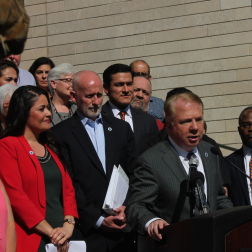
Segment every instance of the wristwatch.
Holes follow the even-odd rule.
[[[75,220],[74,219],[70,219],[66,218],[65,220],[64,218],[64,224],[66,222],[70,224],[75,225]]]

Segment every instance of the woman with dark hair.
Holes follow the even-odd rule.
[[[66,242],[72,235],[77,214],[75,195],[71,180],[55,152],[51,149],[55,149],[53,143],[50,139],[47,131],[50,127],[51,123],[51,114],[49,106],[49,99],[47,94],[44,90],[34,86],[22,86],[15,91],[11,99],[6,120],[6,129],[4,137],[0,141],[0,175],[9,196],[15,220],[17,235],[17,252],[29,251],[30,252],[45,251],[45,244],[51,242],[58,246],[67,247]]]
[[[54,63],[50,58],[46,57],[39,57],[41,58],[37,58],[32,64],[29,69],[29,71],[34,77],[36,81],[37,86],[49,92],[48,84],[48,80],[47,79],[49,71],[56,65]]]
[[[4,85],[5,84],[10,84],[17,85],[18,77],[19,73],[19,69],[18,68],[13,62],[7,60],[3,60],[1,61],[0,62],[0,86]]]

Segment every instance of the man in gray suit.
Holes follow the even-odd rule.
[[[224,194],[220,173],[219,161],[219,157],[216,152],[213,145],[201,140],[204,131],[203,108],[203,104],[200,98],[196,95],[192,93],[175,94],[167,99],[165,103],[166,125],[168,133],[168,138],[149,149],[140,156],[134,169],[134,173],[130,181],[130,187],[127,211],[127,219],[130,224],[136,223],[140,234],[147,235],[156,240],[162,240],[161,230],[166,226],[172,223],[187,219],[202,213],[197,202],[197,195],[192,192],[191,188],[195,188],[189,183],[192,172],[192,164],[196,165],[196,170],[201,173],[205,181],[201,186],[201,190],[204,195],[208,213],[223,208],[232,207],[232,203]],[[197,162],[191,164],[192,156]]]

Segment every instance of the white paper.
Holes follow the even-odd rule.
[[[86,252],[86,245],[85,241],[70,241],[69,243],[69,247],[68,252]],[[46,244],[46,252],[57,252],[57,248],[54,244],[50,243],[48,244]]]
[[[114,165],[110,181],[106,195],[103,206],[104,211],[110,215],[116,214],[112,210],[119,207],[123,204],[126,197],[129,185],[129,180],[126,174],[120,165],[119,164],[118,168]]]

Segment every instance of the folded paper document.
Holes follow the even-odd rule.
[[[103,209],[107,214],[111,215],[115,215],[115,213],[113,210],[123,205],[124,201],[126,197],[129,185],[129,180],[126,174],[120,165],[118,167],[114,166],[106,195],[103,205]]]

